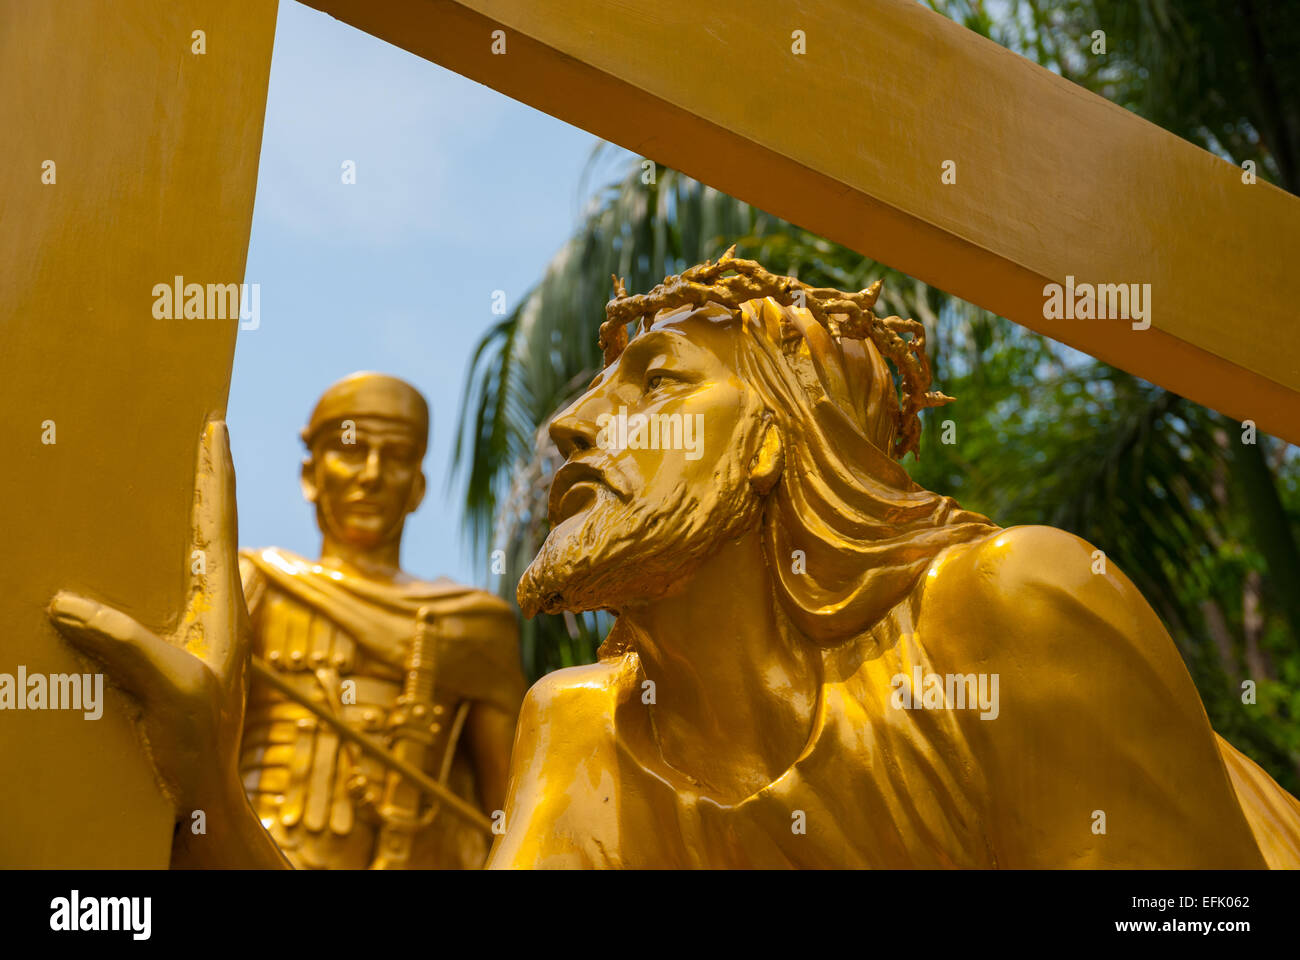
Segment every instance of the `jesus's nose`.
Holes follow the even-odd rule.
[[[599,430],[594,418],[595,408],[604,404],[589,396],[584,396],[565,410],[555,416],[549,426],[549,434],[564,457],[569,460],[574,454],[595,446]]]

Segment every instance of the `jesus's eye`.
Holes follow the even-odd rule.
[[[664,385],[672,382],[678,379],[673,373],[660,369],[651,369],[648,373],[645,385],[646,392],[652,392]]]

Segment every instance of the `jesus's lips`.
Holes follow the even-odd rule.
[[[549,493],[548,504],[549,519],[552,525],[557,525],[592,504],[600,487],[604,487],[624,499],[622,491],[610,481],[605,472],[591,464],[581,461],[569,461],[557,471]]]

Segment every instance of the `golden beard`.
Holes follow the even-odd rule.
[[[732,458],[715,485],[703,490],[691,489],[680,479],[664,499],[649,503],[633,495],[626,503],[607,487],[599,487],[594,504],[553,528],[518,584],[517,598],[524,615],[609,609],[616,612],[666,596],[726,541],[738,536],[756,523],[763,499],[752,490],[738,460]]]

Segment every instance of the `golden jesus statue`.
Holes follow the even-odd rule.
[[[524,613],[610,609],[619,615],[596,664],[548,674],[526,696],[513,756],[505,835],[493,846],[492,866],[911,867],[1300,867],[1300,804],[1214,731],[1170,636],[1128,579],[1113,568],[1097,574],[1090,544],[1046,526],[1004,529],[913,483],[896,461],[919,442],[919,410],[949,399],[932,392],[921,324],[872,313],[880,284],[857,295],[810,287],[727,254],[641,296],[616,296],[600,333],[607,367],[583,395],[552,421],[551,433],[567,460],[550,488],[550,534],[518,587]],[[705,427],[696,458],[661,441],[689,417]],[[610,442],[609,417],[643,418],[621,447]],[[886,356],[901,375],[900,398]]]
[[[532,686],[521,709],[502,828],[488,861],[495,867],[1300,867],[1300,804],[1214,732],[1169,634],[1129,580],[1111,566],[1098,573],[1091,544],[1045,526],[1003,528],[912,482],[897,461],[918,445],[920,410],[949,399],[932,391],[921,324],[873,313],[879,286],[854,294],[811,287],[726,254],[637,297],[618,289],[600,333],[606,368],[550,428],[566,459],[550,490],[551,532],[517,589],[524,612],[610,609],[618,616],[595,664],[556,671]],[[226,821],[221,844],[189,842],[194,863],[283,864],[232,783],[235,763],[211,728],[238,722],[241,712],[239,594],[212,576],[204,587],[216,650],[179,638],[183,652],[94,600],[61,594],[50,611],[64,633],[161,708],[144,713],[160,722],[179,690],[209,711],[154,751],[155,767],[184,805],[204,802]],[[201,452],[200,503],[229,498],[222,431],[213,426]],[[222,509],[196,509],[196,529],[220,538]],[[199,765],[181,745],[192,742],[219,758]]]

